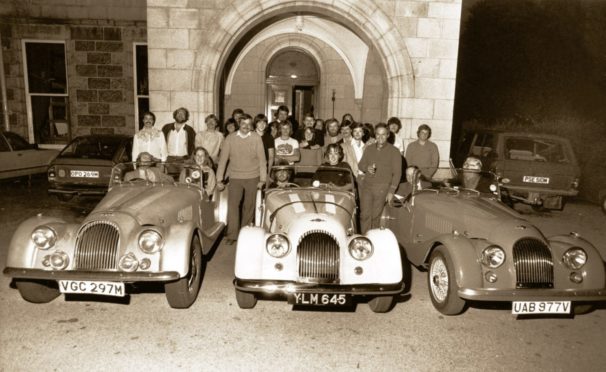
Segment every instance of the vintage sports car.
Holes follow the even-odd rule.
[[[23,222],[16,231],[10,243],[5,274],[12,277],[23,299],[36,303],[50,302],[61,293],[70,293],[107,296],[124,296],[129,288],[124,283],[147,282],[163,282],[169,305],[174,308],[187,308],[194,303],[200,288],[206,255],[211,249],[225,226],[227,205],[226,192],[217,192],[209,199],[199,181],[201,172],[195,165],[170,164],[182,167],[189,175],[180,182],[163,173],[167,163],[160,166],[139,164],[136,170],[130,164],[120,164],[113,168],[109,191],[97,206],[80,224],[68,223],[58,218],[38,215]]]
[[[351,305],[355,296],[368,298],[370,307],[374,312],[386,312],[394,305],[395,296],[403,291],[403,271],[399,247],[393,233],[386,229],[373,229],[362,235],[358,230],[355,194],[351,170],[333,166],[281,166],[272,168],[264,197],[258,196],[259,205],[254,226],[243,227],[239,233],[236,253],[234,282],[237,302],[241,308],[254,308],[259,297],[285,297],[292,305],[324,306],[340,306]],[[281,181],[279,173],[285,171],[290,175]]]
[[[35,144],[29,144],[24,138],[13,132],[0,131],[0,179],[5,179],[13,177],[28,176],[39,173],[45,173],[52,159],[56,157],[59,152],[55,150],[41,149]]]
[[[116,135],[87,135],[77,137],[68,144],[51,163],[48,169],[49,193],[56,196],[62,201],[69,201],[75,196],[103,196],[107,192],[112,168],[117,164],[131,161],[132,143],[132,136]]]
[[[475,173],[481,177],[476,189],[467,188],[466,172],[458,170],[456,179],[438,189],[419,189],[414,185],[412,193],[395,199],[384,211],[383,221],[395,234],[412,264],[428,271],[428,288],[433,306],[443,314],[454,315],[463,312],[467,301],[500,301],[513,302],[512,310],[513,314],[571,313],[574,305],[576,314],[590,309],[593,301],[606,301],[606,285],[605,264],[597,249],[589,242],[575,233],[546,237],[534,226],[499,200],[499,185],[494,174],[487,172]]]

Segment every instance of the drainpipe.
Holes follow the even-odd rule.
[[[9,125],[9,120],[8,103],[6,87],[3,59],[3,49],[1,41],[1,34],[0,36],[0,89],[2,96],[2,109],[4,120],[4,126],[6,131],[10,130]]]

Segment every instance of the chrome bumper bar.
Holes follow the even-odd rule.
[[[36,269],[27,269],[6,267],[3,272],[6,275],[14,278],[23,279],[61,280],[96,280],[107,281],[130,282],[162,282],[178,280],[180,276],[178,272],[129,272],[107,271],[103,272],[91,271],[51,271]]]
[[[257,292],[271,294],[273,293],[286,295],[294,293],[333,293],[357,295],[393,295],[401,293],[404,289],[404,283],[382,284],[373,283],[369,284],[359,284],[347,285],[314,283],[302,283],[290,281],[270,281],[248,280],[242,280],[236,278],[233,283],[236,289],[247,292]]]
[[[582,289],[517,289],[513,290],[491,289],[480,289],[464,288],[458,290],[458,296],[466,300],[485,301],[535,301],[558,300],[583,301],[606,301],[606,288],[590,290]]]

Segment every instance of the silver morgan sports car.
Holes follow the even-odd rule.
[[[25,300],[36,303],[49,302],[62,293],[107,296],[125,296],[129,287],[124,284],[139,282],[163,282],[169,305],[174,308],[187,308],[193,304],[200,289],[206,254],[210,251],[225,226],[227,205],[226,196],[218,191],[210,198],[204,191],[201,170],[194,165],[172,164],[183,169],[176,179],[164,172],[170,164],[141,164],[123,163],[113,167],[108,193],[81,224],[68,223],[58,218],[39,215],[26,220],[18,227],[10,243],[5,274],[12,277],[21,295]]]
[[[237,302],[241,308],[253,308],[258,299],[270,297],[286,298],[289,304],[307,306],[333,306],[338,307],[352,305],[355,299],[366,297],[373,312],[386,312],[392,308],[396,296],[403,291],[403,272],[399,246],[392,232],[387,229],[373,229],[361,235],[357,227],[356,196],[351,170],[333,166],[281,166],[272,168],[264,197],[259,197],[255,226],[243,227],[239,233],[236,253],[234,282]]]
[[[592,244],[575,233],[546,237],[534,226],[499,200],[500,187],[494,174],[487,172],[473,172],[458,170],[455,178],[444,187],[433,189],[420,189],[416,186],[401,189],[412,189],[412,193],[402,193],[384,210],[383,224],[394,232],[412,264],[428,271],[427,282],[432,303],[437,310],[446,315],[460,314],[464,309],[467,301],[499,301],[512,302],[512,314],[560,314],[581,313],[590,310],[594,302],[606,300],[606,286],[605,263],[599,252]]]

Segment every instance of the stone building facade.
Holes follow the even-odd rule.
[[[349,113],[358,121],[377,123],[396,115],[403,123],[403,138],[414,139],[419,124],[428,123],[433,129],[433,139],[439,146],[443,166],[447,166],[451,133],[461,9],[461,0],[172,0],[99,1],[35,0],[25,2],[1,0],[0,25],[10,121],[6,127],[28,136],[31,143],[36,140],[26,102],[28,98],[24,80],[23,39],[57,39],[65,42],[71,135],[97,131],[132,134],[137,128],[137,104],[133,44],[139,42],[147,44],[150,109],[157,114],[157,126],[172,121],[172,111],[181,106],[190,109],[192,125],[198,130],[204,129],[203,117],[213,112],[225,120],[239,106],[252,115],[259,113],[272,114],[278,104],[287,104],[293,112],[313,110],[315,115],[324,119]]]
[[[0,30],[6,99],[7,115],[3,115],[3,129],[9,129],[44,147],[61,147],[72,138],[78,135],[93,133],[133,134],[136,129],[134,98],[134,45],[146,43],[145,1],[116,1],[104,0],[93,3],[83,1],[47,0],[21,2],[3,0],[0,9]]]

